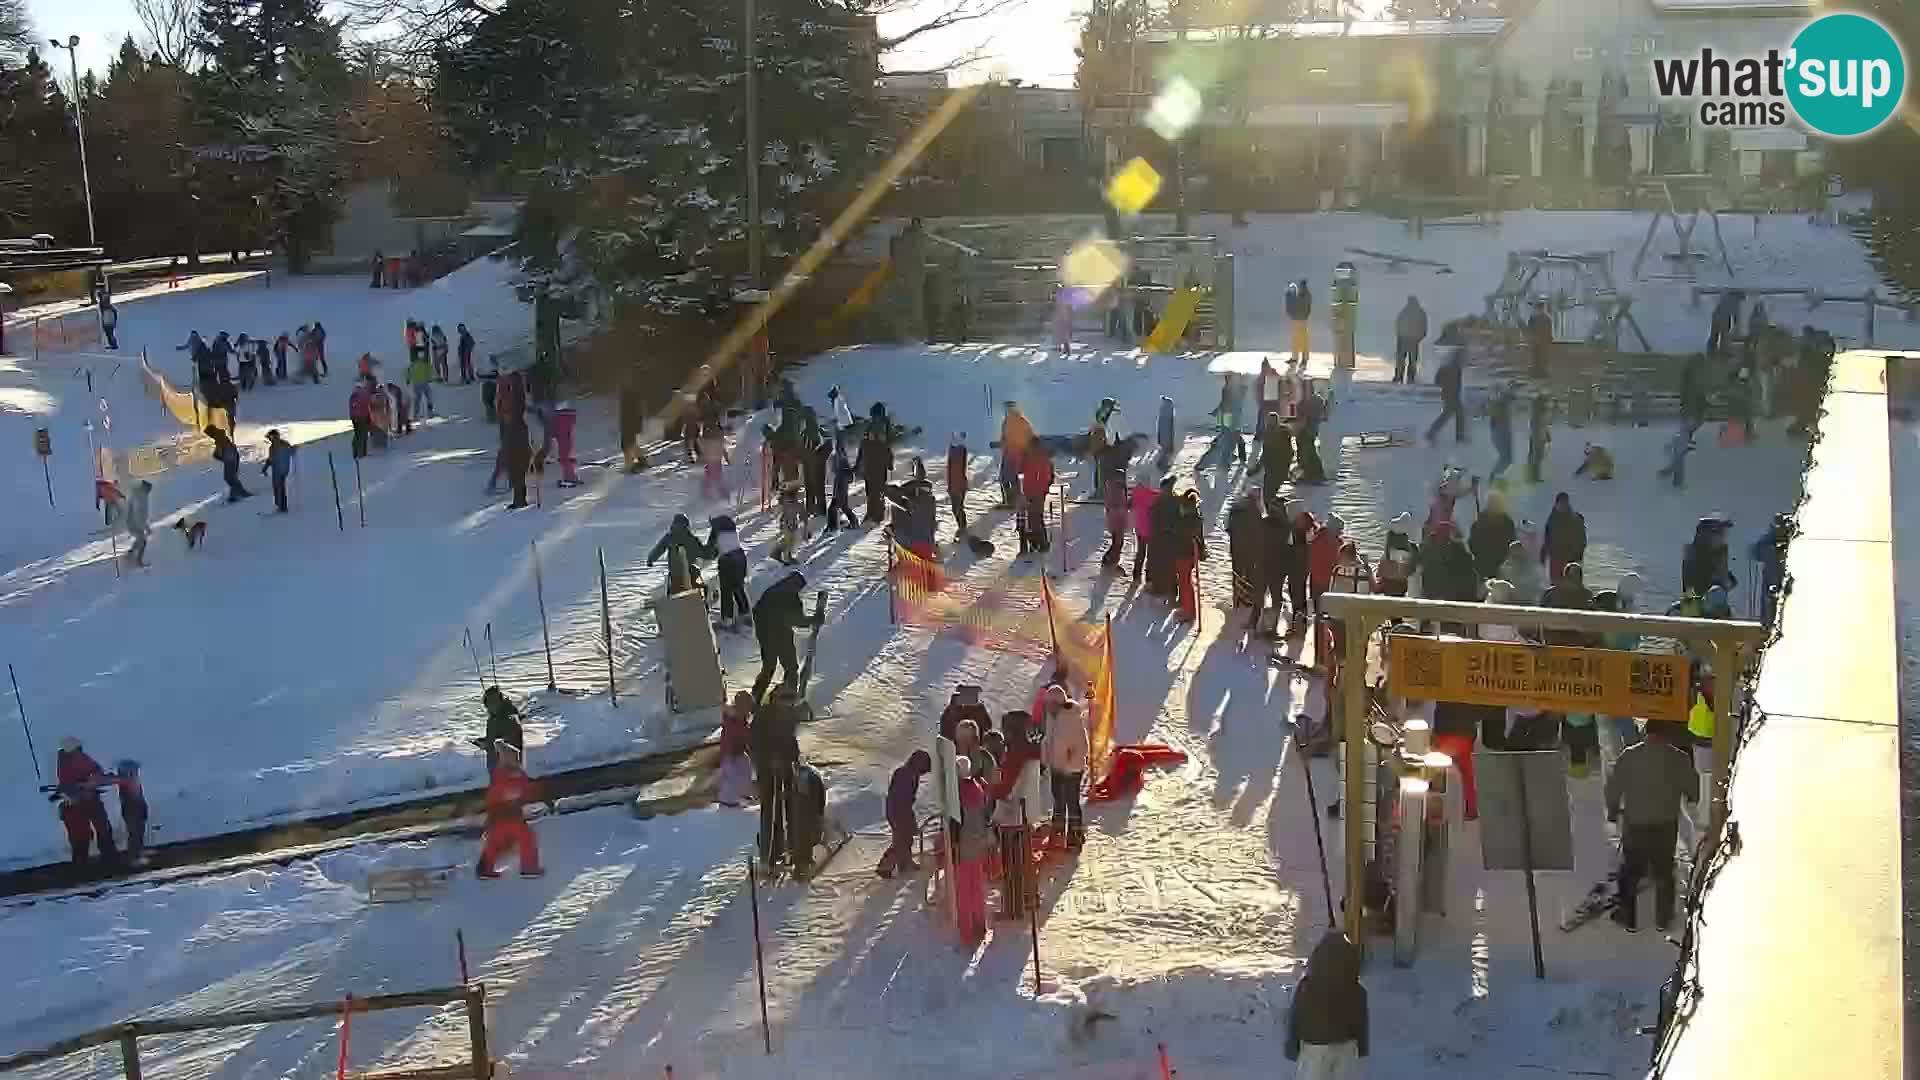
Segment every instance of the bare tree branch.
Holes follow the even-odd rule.
[[[881,52],[891,51],[924,34],[991,17],[1015,6],[1020,0],[958,0],[952,6],[903,33],[880,39]]]
[[[10,59],[16,59],[22,56],[33,37],[31,22],[25,7],[25,0],[0,0],[0,55]]]
[[[135,13],[145,32],[142,43],[148,53],[170,66],[185,67],[191,56],[200,4],[199,0],[132,0]]]
[[[380,49],[383,59],[398,72],[417,77],[429,77],[439,56],[463,43],[480,21],[502,8],[504,0],[345,0],[340,6],[346,10],[351,24],[362,30],[361,40]]]

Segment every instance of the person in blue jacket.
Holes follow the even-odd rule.
[[[294,447],[285,441],[277,429],[267,432],[268,446],[267,457],[261,468],[262,473],[269,474],[277,513],[289,513],[287,479],[292,467],[294,455]]]

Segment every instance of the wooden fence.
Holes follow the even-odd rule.
[[[37,1049],[0,1058],[0,1074],[22,1069],[110,1043],[119,1043],[125,1080],[141,1080],[142,1070],[138,1044],[140,1038],[335,1017],[347,1012],[378,1012],[465,1002],[471,1046],[471,1059],[459,1064],[356,1074],[358,1080],[489,1080],[493,1066],[488,1051],[485,1017],[485,984],[473,983],[463,986],[273,1007],[129,1021],[83,1034]]]

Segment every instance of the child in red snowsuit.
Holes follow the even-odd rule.
[[[562,474],[558,484],[562,487],[579,486],[573,449],[576,413],[570,402],[562,402],[552,411],[548,423],[548,431],[555,441]]]
[[[486,796],[486,828],[476,874],[482,878],[495,878],[501,876],[493,864],[516,847],[519,851],[521,876],[528,877],[542,876],[536,837],[522,815],[524,804],[540,799],[539,788],[522,770],[520,752],[504,739],[496,743],[498,758]]]

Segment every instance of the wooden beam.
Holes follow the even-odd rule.
[[[1357,594],[1327,593],[1322,599],[1328,611],[1338,618],[1366,616],[1380,622],[1398,617],[1467,624],[1517,625],[1598,633],[1628,632],[1673,638],[1696,643],[1723,641],[1745,645],[1759,645],[1769,632],[1761,623],[1737,620],[1721,620],[1457,602]]]
[[[125,1024],[123,1029],[140,1036],[181,1034],[205,1030],[260,1025],[299,1020],[334,1017],[343,1010],[339,1000],[268,1008],[191,1015],[174,1018],[140,1019]],[[440,1005],[464,1001],[468,996],[468,987],[453,987],[420,991],[351,998],[351,1010],[355,1012],[373,1012]],[[121,1029],[113,1029],[113,1037],[117,1037]]]

